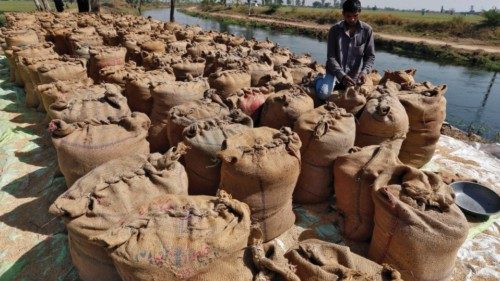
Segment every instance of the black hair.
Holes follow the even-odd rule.
[[[353,12],[351,13],[361,12],[361,2],[358,0],[347,0],[343,3],[342,7],[344,12]]]

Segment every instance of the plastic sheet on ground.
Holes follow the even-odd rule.
[[[77,280],[77,272],[71,263],[67,243],[67,236],[63,224],[48,213],[48,208],[55,198],[67,189],[64,180],[58,171],[56,154],[42,120],[46,115],[24,107],[24,91],[7,81],[9,76],[6,58],[0,56],[0,203],[0,272],[0,280]],[[498,268],[500,256],[499,224],[497,216],[485,222],[479,221],[472,222],[469,239],[460,250],[453,280],[500,280],[500,272]],[[490,186],[498,192],[500,180],[500,160],[463,142],[444,136],[440,140],[436,156],[425,168],[434,171],[450,171],[459,172],[468,177],[477,179]],[[344,243],[337,223],[335,207],[326,203],[312,206],[293,206],[297,219],[295,226],[275,240],[278,246],[287,249],[296,241],[314,237],[337,243]],[[365,245],[350,245],[354,251],[362,252]]]

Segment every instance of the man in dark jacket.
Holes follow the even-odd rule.
[[[364,83],[366,79],[366,75],[370,72],[373,66],[375,58],[375,53],[373,31],[371,27],[358,19],[361,9],[361,4],[359,0],[346,0],[343,5],[343,20],[337,23],[331,27],[328,37],[327,50],[326,75],[320,76],[316,81],[316,91],[318,98],[323,100],[332,94],[334,87],[341,88]]]

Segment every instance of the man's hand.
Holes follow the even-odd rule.
[[[348,75],[344,75],[342,78],[341,83],[346,87],[353,86],[355,85],[355,81],[350,77]]]
[[[365,83],[367,79],[367,77],[365,73],[363,72],[361,72],[358,77],[358,84],[365,84]]]

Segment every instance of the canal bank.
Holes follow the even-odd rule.
[[[447,122],[466,132],[476,133],[492,141],[500,140],[500,108],[494,104],[500,104],[500,84],[495,72],[482,70],[475,68],[440,64],[421,59],[410,58],[383,51],[377,51],[377,58],[375,62],[375,67],[380,70],[414,68],[418,69],[416,76],[416,81],[430,81],[434,84],[448,84],[448,90],[446,96],[448,101],[447,112]],[[246,25],[233,24],[227,21],[221,21],[193,16],[177,11],[176,16],[176,21],[182,24],[197,25],[206,30],[214,30],[243,36],[248,39],[253,37],[259,40],[263,40],[267,38],[296,53],[310,53],[312,57],[322,64],[326,58],[326,44],[325,40],[272,28],[263,28]],[[144,12],[143,15],[148,16],[161,20],[167,20],[169,15],[169,9],[158,9]]]

